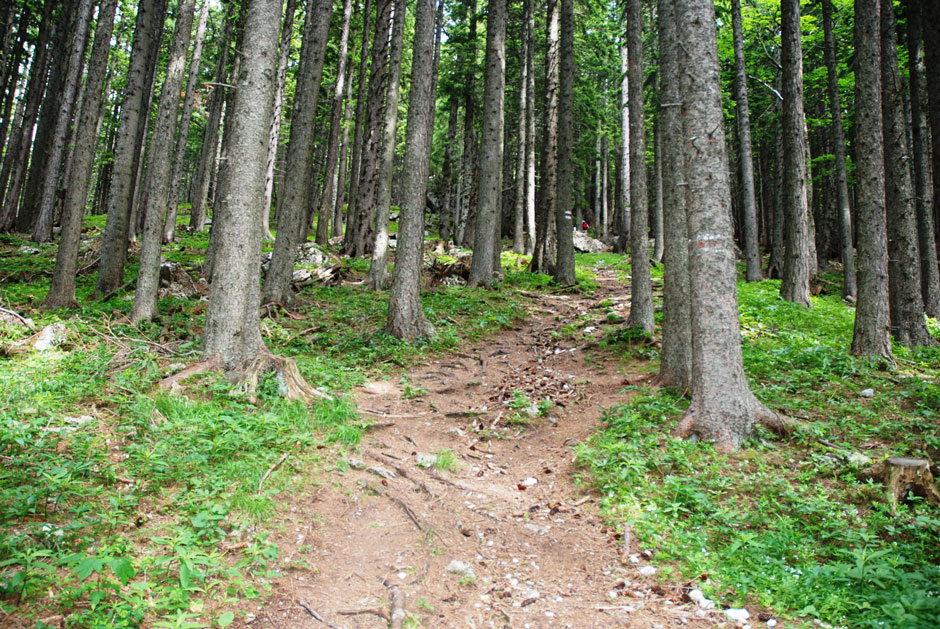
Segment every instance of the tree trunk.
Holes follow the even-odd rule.
[[[707,0],[681,0],[675,10],[681,21],[679,31],[682,110],[685,143],[692,328],[692,399],[676,431],[681,436],[695,435],[714,441],[721,450],[735,449],[749,435],[755,422],[774,419],[775,415],[756,399],[750,390],[743,369],[736,286],[735,254],[730,211],[730,189],[725,148],[713,1]]]
[[[12,228],[17,217],[20,195],[28,162],[30,145],[45,90],[52,54],[49,43],[55,32],[55,27],[52,21],[53,0],[47,0],[44,6],[42,21],[39,28],[39,37],[35,48],[25,95],[21,123],[15,128],[5,155],[2,172],[0,176],[0,190],[4,192],[2,216],[0,214],[0,232],[7,232]]]
[[[534,13],[531,0],[524,0],[525,38],[528,43],[525,63],[527,70],[527,90],[529,102],[526,118],[527,122],[526,164],[526,222],[527,236],[525,252],[530,258],[534,255],[537,236],[536,215],[536,164],[535,109],[534,56],[535,41],[534,36]]]
[[[207,358],[217,358],[230,369],[249,360],[263,347],[259,318],[259,290],[261,243],[261,210],[258,200],[263,198],[265,174],[265,152],[270,134],[280,21],[271,17],[281,15],[282,0],[246,0],[244,34],[239,48],[243,55],[229,122],[234,128],[228,148],[230,161],[228,172],[230,179],[224,186],[224,194],[219,200],[214,221],[217,241],[216,261],[206,318],[204,351]]]
[[[172,174],[170,181],[170,191],[167,201],[167,209],[162,238],[164,243],[173,242],[175,235],[178,207],[183,175],[183,171],[195,96],[196,85],[199,75],[201,58],[208,18],[208,0],[203,0],[192,53],[186,91],[180,120]]]
[[[422,337],[432,337],[437,334],[423,313],[420,294],[420,278],[423,254],[424,217],[429,166],[428,135],[432,130],[432,113],[436,96],[431,91],[433,68],[434,0],[416,0],[415,32],[413,42],[412,71],[406,129],[406,140],[402,176],[402,197],[398,243],[389,300],[388,333],[410,342]]]
[[[265,279],[263,298],[264,303],[278,302],[289,305],[293,300],[290,282],[296,256],[296,247],[305,229],[306,212],[310,202],[311,183],[314,179],[315,130],[317,106],[332,8],[332,0],[317,0],[308,8],[300,60],[287,156],[287,162],[294,171],[293,176],[287,178],[282,193],[283,197],[273,255]]]
[[[296,9],[296,0],[288,0],[284,16],[279,47],[279,55],[275,87],[274,106],[271,125],[266,163],[265,190],[262,218],[262,234],[264,239],[269,240],[273,239],[270,228],[270,217],[274,188],[275,167],[280,147],[280,138],[287,70],[290,57]]]
[[[459,105],[456,98],[452,96],[449,102],[449,111],[447,139],[444,149],[444,158],[441,177],[443,181],[444,195],[439,231],[441,239],[447,242],[454,236],[457,208],[455,166],[456,166],[455,147],[457,139],[457,131],[459,111]]]
[[[664,222],[664,279],[662,349],[659,377],[664,384],[686,389],[691,386],[691,326],[689,272],[688,262],[689,256],[685,190],[681,185],[685,180],[683,157],[683,134],[680,105],[677,27],[679,18],[672,0],[659,0],[659,29],[660,65],[662,92],[660,131],[662,135],[662,156]]]
[[[940,317],[940,276],[938,270],[934,220],[932,209],[933,201],[930,177],[929,132],[926,116],[926,94],[921,15],[922,0],[909,0],[907,18],[907,29],[911,110],[911,125],[915,199],[920,259],[922,293],[926,314],[931,317]]]
[[[344,0],[341,31],[338,54],[339,58],[335,84],[325,171],[324,178],[324,189],[320,202],[317,221],[316,242],[320,244],[326,244],[330,235],[329,227],[333,206],[334,174],[337,168],[337,156],[343,110],[343,104],[347,71],[348,44],[352,4],[352,0]]]
[[[361,153],[356,197],[351,199],[352,205],[348,214],[346,237],[344,243],[344,252],[353,257],[361,257],[369,253],[373,242],[373,232],[378,163],[381,138],[381,125],[383,108],[387,86],[389,38],[393,0],[380,0],[381,4],[377,5],[377,14],[373,38],[371,67]]]
[[[923,28],[927,93],[929,102],[928,117],[931,134],[932,173],[933,189],[933,215],[935,223],[935,231],[940,229],[940,3],[933,1],[922,1],[922,24]],[[940,231],[934,235],[940,240]]]
[[[522,255],[525,251],[525,218],[526,184],[527,180],[526,169],[528,114],[527,115],[528,101],[528,67],[526,61],[528,57],[528,39],[523,36],[521,58],[518,116],[518,152],[516,158],[514,217],[513,252]]]
[[[93,47],[89,61],[81,109],[79,114],[73,166],[66,190],[61,233],[52,283],[43,304],[44,308],[63,308],[76,307],[75,294],[75,278],[80,241],[82,220],[87,200],[88,185],[93,170],[98,130],[97,122],[103,99],[102,89],[106,79],[117,0],[103,0],[99,7]]]
[[[558,70],[559,21],[560,11],[559,0],[549,0],[546,34],[546,49],[545,108],[542,144],[542,171],[539,184],[536,223],[536,240],[535,249],[530,266],[530,271],[537,273],[554,273],[554,265],[557,246],[554,212],[557,181],[557,160]]]
[[[38,210],[31,237],[38,244],[52,239],[52,228],[55,221],[56,199],[67,151],[67,143],[73,114],[78,96],[92,11],[92,0],[82,0],[77,8],[69,49],[67,68],[65,75],[60,107],[56,118],[45,170],[45,175],[38,190],[26,190],[27,194],[39,196]]]
[[[735,74],[734,87],[736,106],[736,119],[739,145],[740,173],[742,185],[742,210],[744,221],[743,236],[747,268],[746,273],[746,281],[759,281],[763,279],[758,238],[756,198],[754,183],[754,169],[753,169],[746,67],[741,17],[740,0],[731,0],[731,6],[735,62]]]
[[[206,218],[206,207],[210,185],[215,167],[219,144],[219,133],[226,92],[222,84],[226,82],[230,44],[233,28],[233,4],[223,19],[224,25],[219,46],[219,56],[214,77],[207,121],[203,139],[201,155],[193,186],[190,227],[194,232],[202,231]]]
[[[369,67],[369,45],[370,23],[372,11],[372,0],[365,0],[365,6],[363,12],[363,26],[361,36],[360,63],[357,84],[357,100],[355,110],[355,127],[352,157],[349,179],[349,189],[346,219],[346,227],[343,245],[344,251],[349,251],[353,236],[358,224],[356,201],[358,197],[358,192],[362,161],[362,153],[366,134],[365,115],[368,91],[366,85]]]
[[[654,186],[654,195],[655,199],[651,216],[651,228],[654,241],[654,249],[652,260],[657,263],[662,262],[664,250],[664,236],[663,231],[664,211],[662,195],[663,188],[662,173],[661,121],[658,117],[654,122],[653,132],[654,136],[654,162],[653,166]],[[606,193],[606,168],[605,170],[605,195]],[[606,216],[606,202],[605,204],[605,218]]]
[[[629,73],[629,50],[625,38],[620,47],[621,69],[620,124],[621,128],[621,198],[617,200],[621,205],[619,212],[619,223],[617,227],[617,239],[615,243],[615,250],[619,253],[626,253],[630,241],[631,209],[631,169],[630,165],[631,157],[630,143],[629,86],[630,82]]]
[[[888,262],[885,209],[885,195],[881,100],[881,78],[880,21],[879,0],[855,0],[855,56],[856,154],[867,158],[856,161],[856,201],[858,228],[858,297],[851,353],[855,355],[880,357],[893,366],[889,328],[888,279]]]
[[[15,230],[21,233],[31,233],[36,225],[42,201],[42,190],[47,177],[49,165],[61,116],[64,112],[70,116],[73,103],[64,101],[67,79],[70,67],[69,60],[74,44],[76,29],[80,27],[79,15],[88,6],[83,2],[57,3],[60,7],[52,42],[52,56],[48,80],[44,88],[41,107],[36,126],[35,137],[30,137],[31,145],[25,182],[22,186],[23,193],[16,215]],[[53,172],[56,177],[60,174],[57,167]]]
[[[151,68],[149,64],[152,48],[158,46],[165,17],[162,0],[141,0],[138,6],[134,40],[128,69],[122,109],[122,116],[115,147],[108,203],[108,214],[101,247],[96,293],[100,297],[110,294],[118,289],[123,282],[131,208],[140,140],[138,133],[141,120],[147,117],[149,103]]]
[[[781,0],[782,41],[782,76],[783,116],[781,120],[783,141],[783,198],[786,221],[786,247],[780,293],[785,300],[808,307],[812,306],[809,287],[811,277],[807,193],[807,179],[805,153],[801,33],[799,0]]]
[[[489,0],[487,15],[486,65],[484,79],[483,126],[478,175],[478,201],[473,248],[473,256],[468,285],[492,287],[494,276],[500,270],[493,267],[494,251],[499,245],[493,226],[501,220],[501,171],[503,156],[503,136],[504,114],[506,24],[507,5],[505,0]]]
[[[645,158],[646,151],[645,132],[645,113],[643,69],[642,17],[641,0],[628,0],[626,6],[628,58],[629,92],[630,177],[631,217],[631,308],[627,326],[652,333],[654,328],[649,250],[648,200]]]
[[[563,285],[570,285],[576,282],[574,260],[572,210],[573,131],[574,81],[574,0],[558,0],[560,4],[559,86],[558,115],[558,138],[557,155],[558,173],[557,190],[555,198],[555,219],[557,243],[557,251],[556,264],[553,276],[556,281]]]
[[[348,166],[349,146],[349,133],[353,118],[353,111],[351,66],[347,65],[346,95],[344,109],[342,128],[342,135],[339,161],[337,169],[335,195],[331,228],[331,235],[335,238],[343,235],[344,223],[344,216],[343,211],[345,203]]]
[[[852,242],[852,222],[845,159],[845,142],[842,121],[842,109],[839,89],[835,42],[832,29],[832,7],[831,0],[822,0],[824,35],[824,53],[828,76],[828,88],[832,138],[835,161],[835,183],[838,202],[840,225],[840,237],[843,267],[843,298],[849,301],[855,301],[857,296],[857,288],[855,262],[855,252]]]
[[[889,297],[891,329],[895,341],[905,346],[919,346],[936,344],[925,325],[920,274],[920,260],[917,235],[917,220],[910,166],[911,158],[908,145],[897,53],[898,45],[894,15],[894,6],[892,0],[881,0],[881,46],[882,111],[884,134],[884,153],[889,264]]]
[[[389,242],[388,226],[395,152],[396,147],[401,71],[401,63],[406,6],[404,0],[395,0],[393,23],[389,58],[388,85],[384,117],[382,147],[377,178],[377,193],[375,215],[375,236],[369,276],[370,283],[375,290],[383,288],[388,283],[387,256]]]
[[[150,320],[157,314],[157,297],[161,258],[162,232],[165,221],[165,211],[172,173],[172,148],[180,101],[179,97],[185,72],[187,49],[192,34],[195,0],[181,0],[177,11],[175,31],[151,142],[146,184],[146,205],[142,207],[145,223],[141,244],[138,277],[133,306],[130,317],[134,323]]]

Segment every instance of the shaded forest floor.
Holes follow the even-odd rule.
[[[737,454],[718,454],[710,445],[674,439],[669,433],[687,402],[687,392],[655,386],[660,341],[626,329],[630,270],[627,258],[610,254],[579,254],[577,286],[555,287],[548,277],[524,272],[524,259],[504,253],[504,280],[496,292],[451,285],[460,257],[429,247],[424,309],[441,337],[411,346],[382,333],[387,293],[368,290],[362,282],[369,261],[329,257],[300,276],[301,305],[290,311],[266,307],[261,328],[270,350],[294,358],[306,380],[335,397],[308,407],[282,398],[274,374],[263,377],[254,400],[220,373],[202,373],[165,392],[157,384],[199,358],[207,287],[199,278],[207,234],[185,235],[163,252],[170,262],[156,320],[136,327],[128,322],[136,264],[133,248],[124,289],[101,303],[87,299],[93,287],[99,217],[88,220],[81,255],[77,310],[45,312],[37,308],[48,287],[56,247],[0,236],[0,306],[9,311],[0,328],[0,627],[386,626],[394,595],[400,592],[405,626],[733,626],[723,610],[747,608],[750,624],[927,627],[940,625],[940,510],[911,495],[895,508],[866,470],[887,456],[940,457],[940,350],[896,348],[897,369],[848,355],[854,309],[839,299],[839,275],[825,274],[811,310],[780,301],[778,281],[738,285],[745,366],[756,395],[777,411],[800,419],[804,428],[787,441],[759,431]],[[661,266],[653,269],[657,319],[661,313]],[[53,338],[44,351],[29,348],[44,329]],[[716,608],[690,601],[701,590]]]

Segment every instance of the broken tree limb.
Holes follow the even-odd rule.
[[[331,629],[340,629],[338,626],[328,621],[321,615],[304,601],[298,599],[297,604],[304,609],[316,620],[324,624]]]
[[[171,389],[173,385],[177,384],[191,376],[213,370],[218,368],[220,364],[217,356],[193,364],[172,375],[165,378],[160,381],[157,386],[159,390],[164,390]]]
[[[404,593],[396,586],[391,588],[390,597],[390,616],[391,620],[390,625],[391,629],[402,629],[406,614],[404,608]]]
[[[262,487],[264,483],[271,474],[276,469],[287,459],[291,452],[285,452],[276,462],[269,467],[260,480],[257,489],[256,493],[260,493]]]

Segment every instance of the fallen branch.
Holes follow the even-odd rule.
[[[362,609],[358,610],[342,610],[335,612],[339,615],[346,616],[350,616],[370,614],[377,616],[383,619],[388,623],[390,620],[389,616],[384,610],[378,609]]]
[[[389,465],[401,476],[412,482],[421,490],[429,496],[433,496],[432,492],[427,487],[424,483],[414,478],[401,466],[387,460],[390,456],[381,457],[376,453],[369,450],[365,451],[366,455],[378,462]]]
[[[276,462],[269,467],[260,480],[258,486],[256,493],[260,493],[262,486],[267,479],[275,469],[276,469],[287,459],[291,452],[285,452]]]
[[[425,528],[409,505],[399,498],[383,492],[373,485],[368,485],[368,489],[372,491],[376,495],[384,497],[398,504],[409,518],[422,533],[425,533]]]
[[[26,318],[14,311],[4,308],[0,307],[0,311],[16,318],[23,322],[23,324],[32,329],[31,322]]]
[[[321,615],[315,610],[302,600],[298,600],[297,604],[304,609],[316,620],[324,624],[331,629],[340,629],[338,626],[328,621]]]
[[[404,608],[404,596],[399,587],[396,586],[391,588],[390,605],[390,617],[391,615],[390,625],[391,629],[402,629],[406,614]]]

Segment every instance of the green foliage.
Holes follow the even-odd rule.
[[[757,604],[786,615],[810,617],[845,626],[935,627],[940,608],[936,585],[940,580],[940,552],[934,540],[940,531],[940,512],[919,501],[892,514],[879,487],[856,477],[844,456],[865,444],[869,455],[940,455],[934,438],[938,405],[936,349],[917,350],[901,360],[913,368],[907,373],[886,374],[867,360],[847,355],[854,312],[836,297],[816,297],[810,310],[780,300],[778,282],[739,284],[745,368],[759,397],[779,412],[808,417],[807,427],[787,443],[775,442],[761,432],[734,455],[718,454],[710,444],[676,439],[669,434],[688,401],[677,390],[640,388],[628,404],[607,410],[604,429],[578,450],[579,461],[603,496],[602,506],[609,519],[630,530],[642,548],[649,548],[671,578],[691,579],[706,573],[710,580],[701,584],[708,595],[727,605]],[[861,398],[857,392],[869,386],[878,391],[874,399]],[[843,446],[835,450],[819,440]]]

